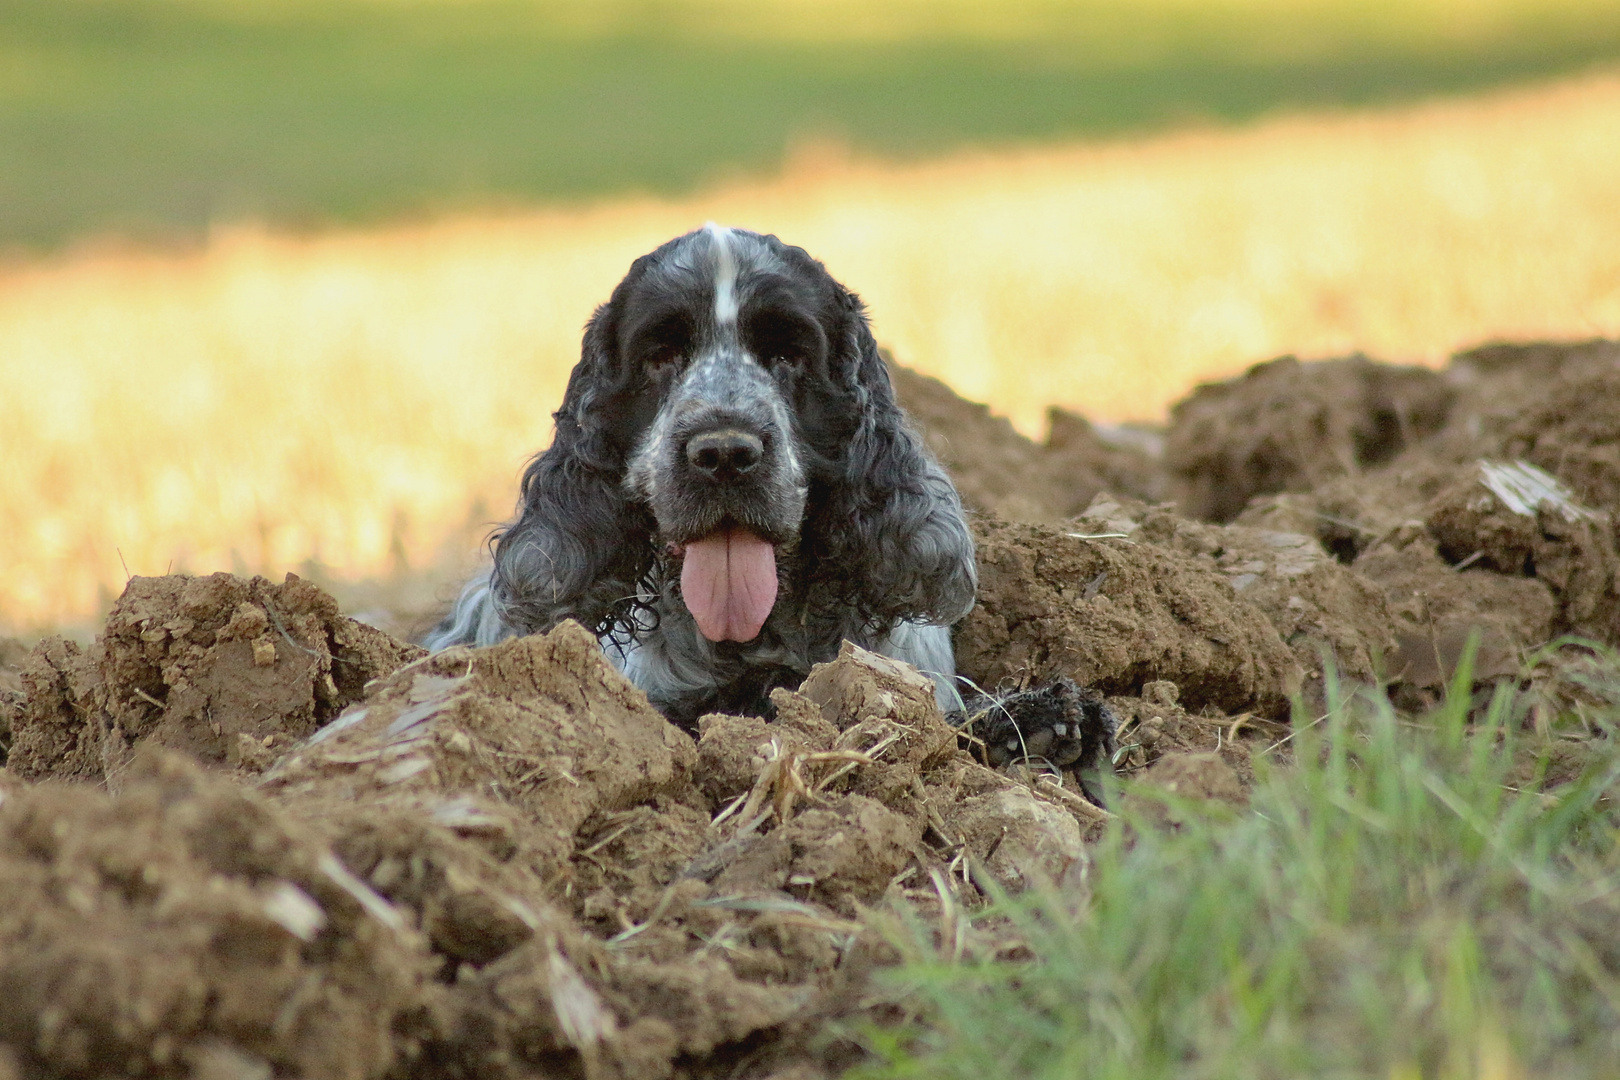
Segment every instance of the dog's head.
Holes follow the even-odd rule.
[[[504,619],[522,629],[537,629],[570,615],[598,628],[635,628],[635,609],[660,587],[653,571],[679,562],[682,600],[706,639],[752,640],[776,608],[780,585],[809,602],[852,607],[866,623],[880,627],[908,617],[951,621],[972,603],[971,551],[953,489],[904,425],[860,303],[805,252],[771,237],[712,225],[674,240],[638,260],[591,322],[557,422],[556,440],[525,475],[523,515],[497,542],[496,588]],[[791,554],[795,580],[783,582],[783,554]]]
[[[797,546],[816,448],[804,445],[794,403],[805,396],[801,389],[828,387],[829,338],[836,338],[850,318],[850,303],[823,268],[802,252],[773,239],[712,225],[660,249],[632,276],[622,297],[619,342],[627,363],[643,369],[660,405],[634,448],[625,483],[650,507],[667,550],[682,561],[682,595],[701,632],[712,641],[754,639],[773,607],[778,593],[776,548]]]

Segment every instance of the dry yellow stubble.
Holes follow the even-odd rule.
[[[642,200],[307,237],[227,229],[193,253],[81,252],[0,271],[0,630],[24,634],[92,619],[132,574],[231,569],[279,573],[314,561],[350,579],[434,567],[451,576],[469,564],[480,524],[507,514],[523,458],[545,443],[584,321],[638,254],[707,219],[773,232],[810,250],[868,300],[879,336],[903,360],[996,407],[1034,435],[1050,402],[1106,420],[1154,419],[1195,383],[1286,351],[1317,357],[1360,349],[1382,358],[1438,363],[1453,349],[1486,339],[1620,334],[1620,77],[1599,75],[1544,88],[1387,112],[1281,118],[1239,130],[1196,131],[1131,143],[964,156],[913,166],[858,162],[811,148],[788,163],[782,176],[676,201]]]

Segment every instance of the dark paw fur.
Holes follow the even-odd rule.
[[[990,696],[977,695],[967,700],[961,726],[964,735],[980,741],[971,748],[994,768],[1021,761],[1075,771],[1087,796],[1101,806],[1100,773],[1111,770],[1118,720],[1097,691],[1081,687],[1068,678],[1060,678],[1035,688]]]

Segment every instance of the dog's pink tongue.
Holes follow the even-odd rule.
[[[756,637],[773,607],[778,587],[773,545],[742,527],[729,526],[686,544],[681,578],[683,598],[701,633],[710,641],[748,641]]]

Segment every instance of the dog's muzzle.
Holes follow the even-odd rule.
[[[727,416],[688,435],[681,453],[688,475],[680,479],[687,490],[703,492],[705,503],[730,510],[715,528],[679,546],[683,557],[681,578],[683,600],[703,636],[712,641],[749,641],[756,637],[773,608],[779,588],[773,543],[738,520],[737,510],[757,500],[760,487],[769,487],[771,476],[757,474],[766,457],[766,435],[734,417]]]
[[[767,371],[740,351],[720,350],[699,359],[670,397],[632,465],[629,481],[650,503],[669,549],[681,558],[681,595],[701,634],[710,641],[750,641],[758,636],[778,598],[777,545],[796,539],[803,514],[805,491],[788,407]]]

